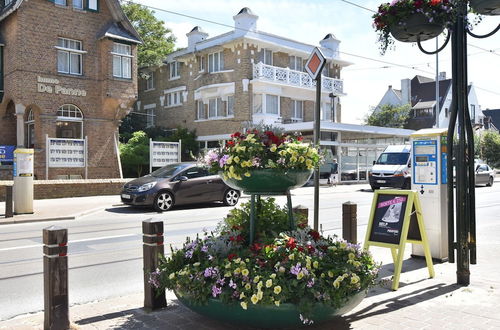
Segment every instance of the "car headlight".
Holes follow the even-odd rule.
[[[399,170],[395,172],[394,175],[395,176],[404,176],[404,172],[400,170]]]
[[[149,182],[151,183],[147,183],[141,186],[136,190],[139,192],[143,192],[151,189],[155,186],[157,182]]]

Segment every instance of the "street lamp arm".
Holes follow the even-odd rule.
[[[485,38],[489,37],[493,35],[500,30],[500,23],[494,30],[489,33],[488,33],[484,35],[477,35],[472,32],[467,28],[466,30],[468,34],[475,38],[480,38],[478,39]]]
[[[421,44],[419,36],[417,39],[417,43],[419,50],[425,54],[429,55],[433,55],[438,53],[442,51],[447,45],[450,40],[451,32],[448,30],[447,36],[445,41],[443,45],[438,49],[434,51],[427,51],[424,49],[423,48]]]

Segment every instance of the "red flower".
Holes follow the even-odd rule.
[[[228,146],[234,146],[235,144],[235,142],[231,140],[230,139],[227,143]]]
[[[424,3],[424,1],[422,0],[416,0],[414,3],[414,7],[418,9],[422,7]]]
[[[231,260],[233,259],[238,256],[234,253],[232,253],[227,256],[229,257],[227,257],[229,261],[233,261]]]
[[[308,245],[307,248],[309,253],[312,254],[315,252],[315,248],[311,245]]]
[[[250,248],[252,251],[257,253],[258,252],[262,249],[262,246],[258,243],[254,243]]]
[[[241,136],[241,133],[240,132],[236,132],[232,134],[231,137],[232,138],[236,137],[237,138]]]
[[[236,241],[238,242],[242,242],[244,240],[242,236],[241,235],[237,235],[236,237]]]
[[[301,246],[300,246],[296,249],[300,252],[303,252],[304,250],[305,249]]]
[[[297,245],[296,242],[296,240],[292,237],[290,237],[287,242],[286,245],[286,247],[291,249],[295,249]]]
[[[300,229],[304,229],[307,225],[306,223],[300,223],[297,225]]]
[[[231,242],[235,241],[235,237],[234,236],[230,236],[229,238]]]
[[[298,136],[297,139],[298,141],[302,141],[303,139],[303,137],[302,136]]]
[[[430,3],[432,6],[436,6],[440,4],[441,4],[442,0],[431,0]]]
[[[318,231],[312,230],[308,233],[316,242],[320,237],[320,235]]]

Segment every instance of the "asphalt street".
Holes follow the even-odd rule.
[[[230,209],[219,204],[200,205],[178,208],[162,214],[155,213],[147,209],[136,209],[121,205],[117,199],[117,204],[105,210],[81,217],[76,220],[5,225],[0,227],[0,307],[0,321],[21,314],[43,310],[42,237],[42,229],[52,225],[68,228],[69,238],[69,280],[70,304],[77,304],[139,292],[143,289],[142,270],[142,245],[141,222],[149,218],[162,219],[165,224],[166,253],[169,245],[180,246],[187,236],[193,236],[205,230],[213,230]],[[373,194],[367,184],[335,187],[321,187],[320,196],[320,222],[326,234],[341,234],[342,203],[350,201],[358,204],[358,240],[362,242]],[[497,181],[493,187],[477,187],[476,193],[478,229],[483,226],[482,219],[489,219],[483,223],[487,226],[500,215],[500,185]],[[313,187],[295,189],[292,198],[294,206],[303,205],[311,209],[310,220],[312,225]],[[283,205],[286,203],[285,197],[277,197],[278,202]],[[249,199],[241,198],[240,203]]]

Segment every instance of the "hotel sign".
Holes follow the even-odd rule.
[[[86,90],[66,87],[61,86],[58,79],[52,78],[47,78],[39,76],[37,78],[37,91],[40,93],[57,94],[75,96],[81,96],[85,97],[87,94]]]

